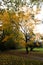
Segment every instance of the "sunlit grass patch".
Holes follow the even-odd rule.
[[[35,48],[32,50],[37,51],[43,51],[43,48]]]
[[[33,51],[40,51],[38,52],[43,51],[43,48],[33,48]],[[17,50],[19,51],[26,51],[26,49],[24,48],[20,49]],[[30,50],[30,48],[27,49]]]

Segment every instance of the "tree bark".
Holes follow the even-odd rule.
[[[28,46],[26,44],[26,52],[28,55]]]
[[[33,48],[31,46],[30,51],[33,51]]]
[[[27,39],[27,32],[25,37],[26,39],[26,52],[28,55],[28,50]]]

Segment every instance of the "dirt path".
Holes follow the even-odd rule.
[[[29,59],[27,58],[34,60],[38,60],[43,61],[43,53],[41,54],[40,52],[40,54],[37,52],[29,52],[27,55],[25,51],[6,51],[8,52],[3,52],[3,54],[6,54],[18,56],[25,58]]]

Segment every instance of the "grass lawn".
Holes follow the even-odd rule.
[[[42,52],[43,50],[43,48],[33,48],[33,51],[37,51]],[[24,48],[22,49],[17,49],[20,51],[26,51],[26,49]],[[30,50],[30,48],[27,49]]]

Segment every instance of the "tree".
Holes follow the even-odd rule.
[[[25,41],[26,41],[26,50],[28,54],[28,45],[27,45],[28,40],[29,40],[29,42],[30,44],[29,45],[31,49],[30,49],[32,51],[33,48],[34,48],[34,44],[33,43],[34,43],[35,39],[34,37],[35,37],[35,34],[33,33],[33,30],[38,21],[38,23],[41,22],[38,19],[35,19],[35,15],[39,13],[40,10],[40,7],[38,7],[36,8],[36,11],[33,10],[34,5],[32,6],[32,8],[29,8],[27,6],[24,7],[28,10],[21,11],[21,13],[19,13],[19,16],[21,16],[20,23],[19,24],[20,26],[20,30],[24,33],[24,36],[25,36]],[[28,37],[29,39],[27,39]],[[38,6],[38,5],[37,6]],[[21,13],[22,13],[22,14]],[[31,41],[31,42],[30,42]]]
[[[4,13],[2,15],[0,13],[1,17],[0,18],[1,18],[1,20],[4,23],[2,24],[2,31],[4,31],[4,32],[2,36],[4,37],[2,38],[2,43],[1,44],[5,43],[6,42],[12,39],[13,39],[14,43],[18,43],[18,39],[19,38],[18,35],[19,35],[19,26],[18,26],[18,21],[20,20],[15,18],[18,18],[15,13],[11,13],[7,11],[4,11]],[[10,44],[10,42],[9,43]],[[13,42],[12,43],[13,44]],[[1,18],[2,17],[2,18]]]
[[[28,42],[27,38],[29,37],[29,42],[31,39],[30,46],[32,41],[33,43],[34,37],[34,35],[33,30],[35,26],[37,23],[38,22],[40,21],[36,19],[35,20],[35,15],[36,15],[40,12],[41,6],[40,5],[41,1],[35,0],[28,1],[26,0],[8,0],[10,1],[6,0],[7,1],[3,0],[2,0],[3,2],[3,6],[1,2],[0,6],[1,4],[2,8],[0,8],[0,13],[1,11],[0,15],[0,19],[1,19],[3,23],[3,27],[4,33],[5,34],[4,37],[3,41],[7,40],[11,38],[13,38],[16,43],[17,41],[21,40],[21,39],[20,35],[19,37],[21,30],[24,35],[21,37],[26,37],[24,38],[26,45],[26,50],[28,54],[28,51],[27,40]],[[33,9],[36,4],[36,10]],[[32,49],[32,45],[30,48]],[[5,6],[5,8],[2,7]],[[29,35],[30,36],[28,36],[28,35]]]

